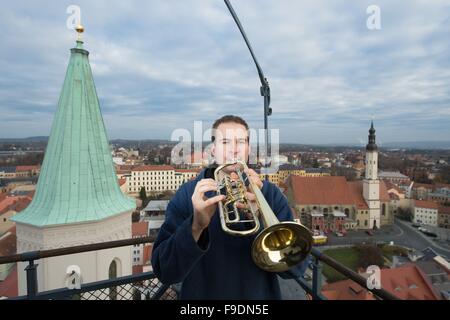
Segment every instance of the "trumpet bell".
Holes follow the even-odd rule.
[[[283,272],[288,270],[292,267],[303,261],[310,252],[312,247],[312,236],[310,231],[302,225],[291,221],[285,221],[271,226],[263,230],[255,239],[252,246],[252,257],[254,262],[261,268],[266,271],[275,272]]]
[[[219,166],[214,173],[215,180],[218,184],[217,194],[222,194],[226,196],[225,202],[218,204],[222,228],[226,233],[237,236],[248,236],[259,232],[261,224],[263,228],[252,243],[252,257],[257,266],[264,270],[274,272],[281,272],[286,271],[306,258],[311,250],[313,241],[311,232],[304,225],[291,221],[280,222],[265,199],[262,192],[245,173],[247,166],[245,162],[237,161]],[[255,209],[246,196],[247,186],[255,196]],[[238,202],[249,204],[249,211],[243,212],[237,207]],[[231,171],[238,175],[236,180],[231,179]]]

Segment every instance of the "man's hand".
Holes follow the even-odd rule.
[[[258,174],[252,169],[249,168],[245,170],[245,172],[254,185],[257,185],[261,190],[263,186],[263,183],[260,178]]]
[[[250,209],[249,206],[251,206],[256,210],[257,207],[256,202],[256,197],[253,192],[247,191],[246,193],[246,197],[249,203],[245,204],[241,202],[237,203],[237,207],[241,209],[245,208]],[[252,184],[256,186],[260,189],[262,189],[263,185],[263,183],[259,177],[259,175],[252,169],[246,169],[245,172],[250,180],[251,180]],[[252,213],[248,212],[247,213],[248,218],[251,218],[251,214]]]
[[[217,191],[217,183],[212,179],[203,179],[198,182],[196,186],[193,194],[191,198],[194,210],[192,228],[192,233],[196,242],[199,238],[204,229],[209,225],[211,219],[215,212],[217,205],[217,203],[225,199],[225,195],[218,195],[208,199],[205,195],[206,192],[211,191]]]

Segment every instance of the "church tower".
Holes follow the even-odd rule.
[[[16,223],[18,253],[31,251],[61,248],[131,238],[131,214],[136,206],[135,200],[127,197],[120,190],[114,168],[111,153],[88,58],[89,52],[84,49],[81,35],[84,30],[79,24],[76,29],[78,36],[76,47],[71,49],[71,55],[48,142],[40,175],[33,200],[27,208],[10,219]],[[132,274],[131,247],[120,247],[111,249],[37,260],[38,291],[44,291],[66,287],[67,269],[70,265],[79,267],[82,283],[92,282]],[[26,294],[26,284],[25,263],[18,263],[19,295]]]
[[[379,197],[380,182],[378,178],[378,149],[375,140],[375,131],[372,120],[370,131],[369,129],[368,143],[366,146],[365,173],[365,178],[363,181],[363,196],[369,208],[369,229],[380,228],[380,195]]]

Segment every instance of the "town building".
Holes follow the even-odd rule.
[[[17,253],[60,248],[131,238],[131,214],[136,206],[135,200],[127,197],[121,192],[113,165],[112,157],[88,58],[89,52],[83,48],[80,29],[76,29],[79,33],[75,48],[71,48],[71,55],[41,170],[35,194],[29,206],[10,219],[16,223]],[[68,266],[76,266],[80,268],[82,282],[91,282],[113,278],[131,274],[132,269],[131,247],[118,247],[113,249],[43,259],[37,262],[38,291],[43,291],[67,287]],[[26,263],[20,262],[17,266],[19,295],[26,294],[26,278],[25,271]],[[117,294],[108,297],[113,299]]]

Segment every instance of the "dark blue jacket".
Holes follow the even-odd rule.
[[[208,228],[204,230],[198,242],[194,240],[191,229],[193,213],[193,207],[191,199],[197,182],[206,177],[204,169],[196,179],[182,185],[168,205],[165,220],[159,232],[153,247],[152,262],[153,269],[159,280],[165,284],[173,284],[183,282],[179,299],[281,299],[280,289],[276,273],[267,272],[259,268],[253,261],[251,255],[252,242],[256,236],[237,237],[227,234],[222,229],[218,209],[212,219]],[[280,221],[293,220],[292,213],[286,198],[275,184],[264,181],[262,191],[268,203]],[[208,192],[206,197],[214,196],[215,192]],[[282,278],[288,278],[287,274],[283,273]]]

